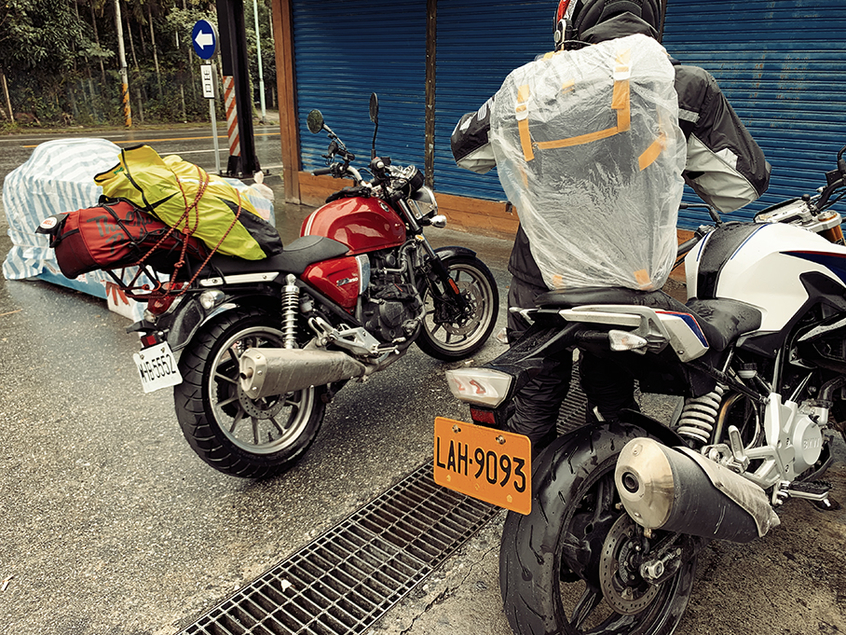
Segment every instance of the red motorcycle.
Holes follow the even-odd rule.
[[[133,325],[145,348],[135,356],[145,392],[173,385],[176,414],[187,441],[206,463],[227,474],[252,478],[270,476],[290,466],[303,455],[316,436],[327,404],[347,381],[376,373],[402,357],[413,342],[434,359],[456,360],[471,356],[483,346],[495,326],[498,310],[498,291],[490,270],[471,250],[461,247],[432,248],[422,233],[426,226],[445,227],[446,217],[437,214],[436,200],[418,168],[392,166],[389,159],[376,156],[374,131],[368,182],[351,163],[355,157],[325,124],[319,110],[308,114],[308,127],[313,133],[328,132],[327,166],[314,172],[353,180],[355,184],[334,194],[302,224],[301,237],[286,246],[282,253],[257,262],[215,255],[188,287],[163,301],[150,299],[144,320]],[[378,131],[378,100],[371,95],[370,116]]]

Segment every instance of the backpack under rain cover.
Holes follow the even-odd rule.
[[[567,290],[577,288],[618,286],[646,290],[661,288],[669,276],[677,249],[676,219],[683,188],[682,172],[686,162],[686,143],[678,124],[678,99],[674,86],[675,72],[663,46],[644,35],[633,35],[570,51],[552,53],[512,71],[496,94],[491,117],[491,139],[500,180],[509,200],[515,205],[535,259],[550,289]]]
[[[161,157],[149,146],[143,145],[121,150],[118,165],[94,177],[96,184],[102,186],[104,196],[126,199],[170,226],[202,240],[208,247],[223,254],[251,260],[260,260],[281,252],[283,247],[281,239],[275,227],[263,219],[250,201],[222,178],[211,174],[175,155]]]

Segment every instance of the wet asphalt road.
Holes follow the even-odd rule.
[[[60,635],[172,633],[370,499],[431,457],[433,415],[465,416],[442,382],[443,366],[414,349],[405,358],[363,384],[349,385],[330,406],[321,432],[304,461],[281,477],[257,483],[216,473],[192,453],[177,426],[169,390],[143,395],[131,358],[138,348],[137,335],[124,333],[130,321],[107,310],[104,301],[38,281],[7,281],[0,276],[0,509],[0,584],[9,579],[0,595],[0,634]],[[210,139],[187,142],[186,138],[210,133],[181,130],[174,132],[135,131],[132,142],[147,141],[162,154],[175,151],[210,170],[214,165]],[[33,145],[47,137],[0,138],[3,175],[27,158]],[[277,188],[278,135],[257,142],[260,163],[272,173],[266,183]],[[287,243],[296,235],[307,208],[279,206],[276,220]],[[0,214],[0,252],[4,258],[10,246],[4,214]],[[464,236],[452,232],[435,244],[453,244]],[[507,281],[501,261],[494,266],[502,289]],[[491,342],[484,354],[490,356],[498,345]],[[119,144],[123,135],[104,134]]]
[[[244,481],[215,472],[195,456],[181,435],[167,390],[144,396],[131,361],[138,339],[124,330],[130,321],[107,311],[103,301],[44,283],[0,279],[0,589],[0,635],[171,635],[431,457],[431,428],[434,415],[466,418],[466,411],[451,398],[442,379],[444,366],[413,349],[407,357],[364,384],[349,384],[329,407],[321,433],[304,460],[284,475],[265,481]],[[822,514],[803,502],[792,502],[771,536],[747,546],[716,544],[703,554],[692,601],[679,632],[700,635],[707,633],[846,633],[846,557],[846,512]],[[455,632],[506,635],[510,632],[502,612],[496,565],[501,516],[373,629],[377,632],[417,635]],[[211,133],[135,131],[135,141],[147,140],[162,153],[177,151],[208,169],[214,166],[210,139],[163,141]],[[509,280],[504,268],[509,244],[448,231],[429,234],[435,244],[464,244],[477,250],[496,275],[503,297]],[[0,138],[0,175],[23,161],[30,153],[31,138]],[[257,142],[260,164],[271,169],[270,187],[278,187],[278,138],[271,133]],[[277,223],[287,242],[296,234],[305,208],[277,206]],[[830,474],[837,498],[846,502],[846,472],[841,465]],[[4,215],[0,213],[0,255],[9,249]],[[493,339],[477,358],[490,358],[502,349]]]

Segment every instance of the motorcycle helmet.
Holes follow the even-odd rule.
[[[654,29],[659,41],[662,30],[664,13],[663,0],[560,0],[555,15],[554,32],[555,50],[563,49],[567,41],[582,40],[585,32],[601,23],[624,13],[629,13],[645,22]]]

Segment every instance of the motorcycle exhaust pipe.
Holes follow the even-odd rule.
[[[650,438],[637,438],[626,444],[618,457],[615,473],[615,483],[625,510],[635,522],[648,529],[655,529],[735,542],[744,543],[763,536],[780,522],[762,488],[729,469],[687,448],[670,448]]]
[[[246,395],[253,399],[284,394],[310,387],[364,376],[367,367],[343,352],[307,349],[263,348],[253,348],[245,351],[240,360],[240,384]]]

